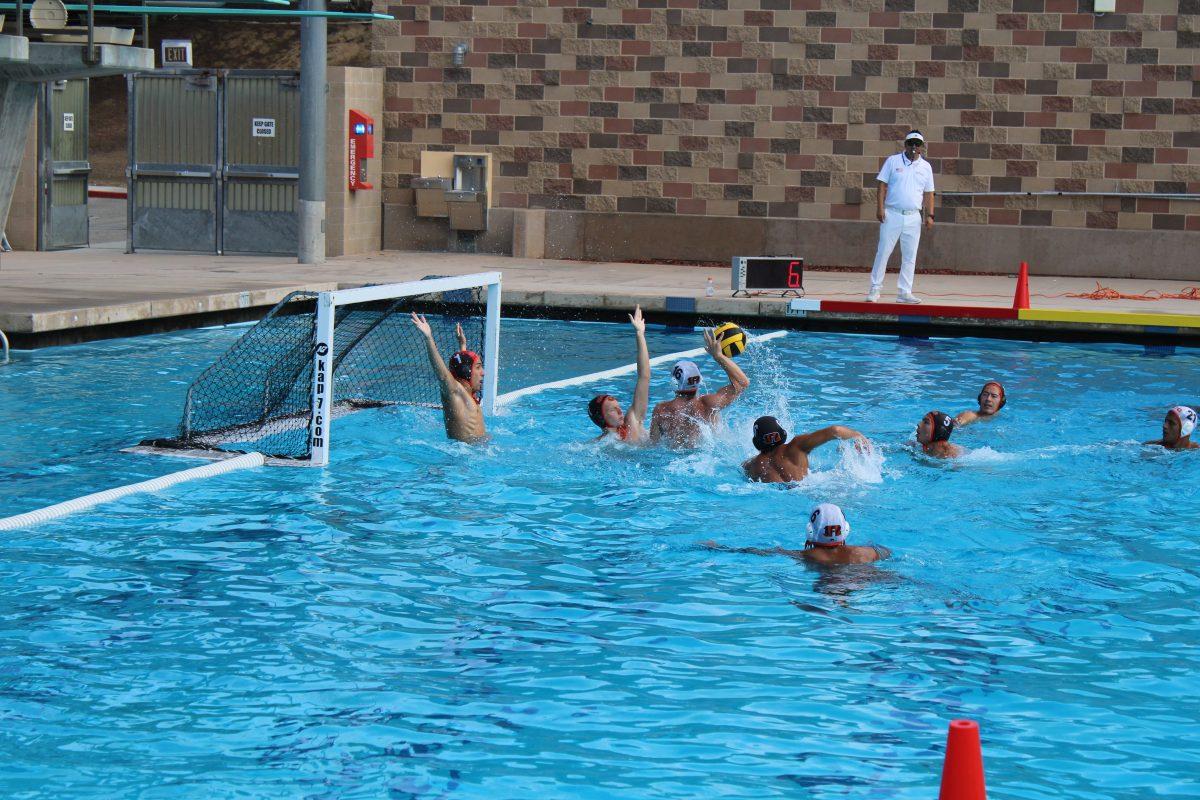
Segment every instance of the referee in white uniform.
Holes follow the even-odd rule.
[[[897,303],[917,304],[922,302],[912,294],[916,258],[921,232],[921,221],[924,216],[926,228],[933,228],[934,186],[932,168],[920,155],[925,143],[923,135],[914,129],[905,137],[904,151],[891,156],[885,162],[877,177],[879,183],[877,217],[881,224],[879,242],[871,273],[871,286],[865,301],[874,303],[879,299],[888,261],[899,239],[901,247],[901,263],[898,281]]]

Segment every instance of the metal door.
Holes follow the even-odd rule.
[[[180,73],[130,76],[129,109],[130,131],[128,215],[130,252],[141,248],[189,251],[219,252],[217,217],[219,206],[219,98],[216,73]]]
[[[296,74],[232,72],[226,77],[224,89],[224,144],[222,226],[222,248],[223,252],[294,254],[298,252],[299,226],[297,208],[299,177],[299,82]]]
[[[88,112],[89,86],[86,78],[43,83],[39,132],[39,162],[41,169],[38,210],[39,250],[52,250],[88,246],[89,226],[87,203],[90,168],[88,153]]]

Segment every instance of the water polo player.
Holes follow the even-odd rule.
[[[978,409],[960,412],[955,418],[956,427],[961,427],[983,419],[990,419],[997,415],[1006,403],[1006,393],[1001,383],[995,380],[986,382],[977,397]]]
[[[834,425],[787,440],[787,433],[773,416],[764,416],[755,421],[752,442],[760,453],[743,463],[743,470],[751,480],[771,483],[801,481],[809,472],[808,454],[814,449],[833,440],[856,440],[857,447],[870,449],[869,441],[860,432],[844,426]]]
[[[706,351],[725,372],[729,382],[713,393],[702,394],[703,379],[697,364],[688,360],[680,361],[674,366],[672,374],[675,384],[675,395],[673,399],[657,404],[653,412],[650,430],[651,442],[665,441],[671,447],[691,447],[697,444],[706,428],[710,428],[718,423],[720,410],[732,404],[750,385],[749,379],[730,357],[721,352],[721,343],[710,328],[703,331]]]
[[[600,439],[610,435],[629,443],[640,443],[646,440],[644,421],[648,409],[650,372],[648,349],[645,339],[645,324],[639,306],[635,306],[635,311],[629,318],[636,335],[637,347],[637,378],[632,402],[628,412],[622,413],[620,404],[613,395],[602,394],[593,398],[588,405],[588,416],[602,431]]]
[[[954,419],[939,411],[930,411],[921,420],[916,429],[916,437],[924,452],[928,455],[940,458],[952,458],[957,457],[962,454],[962,449],[948,441],[955,426]]]
[[[484,369],[481,357],[468,349],[465,337],[460,324],[456,329],[460,350],[452,355],[447,364],[443,362],[437,348],[430,326],[424,317],[412,312],[412,322],[424,336],[430,364],[438,378],[445,427],[448,438],[465,442],[477,442],[488,438],[480,404],[480,396],[484,375]]]
[[[1148,442],[1144,444],[1158,445],[1171,450],[1181,450],[1200,449],[1200,444],[1192,442],[1190,438],[1197,425],[1197,412],[1192,408],[1185,406],[1176,406],[1169,410],[1165,416],[1162,427],[1162,439]]]
[[[836,504],[824,503],[815,507],[810,514],[804,550],[799,550],[777,547],[768,549],[756,548],[730,548],[711,541],[703,542],[702,546],[722,551],[760,555],[785,555],[797,560],[822,566],[829,566],[871,563],[891,556],[889,549],[879,546],[858,546],[846,544],[851,527],[840,508]]]

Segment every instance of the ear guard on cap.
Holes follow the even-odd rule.
[[[676,393],[685,393],[698,391],[703,379],[698,367],[694,362],[685,360],[677,363],[673,369],[672,376],[676,383]]]
[[[827,547],[837,546],[845,542],[851,530],[850,523],[837,505],[827,503],[816,506],[811,513],[807,531],[807,543]]]
[[[1002,384],[997,381],[989,381],[985,383],[977,397],[977,403],[982,404],[983,393],[987,388],[989,386],[996,386],[999,391],[1000,399],[997,410],[1002,409],[1006,403],[1006,393]]]
[[[761,452],[767,452],[784,443],[787,438],[787,432],[779,424],[774,416],[764,416],[755,421],[753,431],[753,445]]]
[[[473,367],[476,361],[480,360],[480,357],[472,351],[468,350],[463,350],[453,354],[448,361],[448,368],[452,375],[457,379],[466,381],[470,380]]]
[[[606,429],[606,424],[603,415],[603,406],[605,401],[609,399],[615,399],[610,395],[605,394],[594,397],[589,403],[588,408],[588,414],[591,421],[602,429]]]
[[[1189,436],[1195,430],[1197,423],[1197,412],[1190,407],[1182,406],[1176,406],[1171,409],[1169,413],[1173,413],[1179,418],[1181,427],[1180,434],[1181,438]]]

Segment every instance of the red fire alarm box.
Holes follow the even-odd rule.
[[[371,117],[359,111],[351,109],[349,113],[349,138],[348,145],[349,167],[349,190],[354,191],[362,189],[368,190],[373,188],[372,184],[366,181],[368,177],[366,159],[374,158],[374,125]]]

